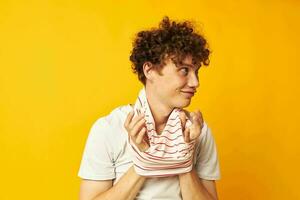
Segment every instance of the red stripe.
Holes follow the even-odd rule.
[[[170,132],[168,133],[173,134],[177,132],[179,130],[183,128],[180,127],[177,129],[173,132],[172,132],[168,130],[164,129],[163,132]],[[155,132],[157,131],[153,128],[151,129],[149,129],[148,132],[155,131]]]
[[[152,157],[154,158],[152,159],[157,158],[159,158],[160,161],[162,158],[170,159],[168,158],[175,158],[173,157],[164,157],[156,156],[152,155],[147,152],[143,152],[146,154]]]
[[[189,151],[193,149],[193,147],[188,147],[190,148],[180,150],[179,152],[181,152],[185,150],[188,150]]]
[[[196,142],[193,142],[189,144],[190,147],[183,149],[178,151],[177,149],[176,152],[174,152],[170,153],[163,150],[155,149],[153,150],[159,151],[163,151],[164,153],[173,154],[179,152],[181,152],[185,150],[190,150],[194,148],[193,144]],[[138,152],[133,145],[131,145],[136,153],[138,154],[142,157]],[[142,152],[145,153],[152,156],[152,155],[146,152]],[[157,157],[160,158],[165,158],[163,157]],[[161,143],[161,144],[165,144],[167,146],[165,143]],[[170,158],[172,158],[171,156]],[[130,142],[131,144],[131,141]]]
[[[138,165],[134,164],[135,166],[143,170],[149,171],[162,170],[177,169],[190,167],[188,166],[192,165],[192,162],[189,161],[184,164],[181,164],[177,166],[174,166],[166,168],[156,167],[148,168],[142,167]]]
[[[168,152],[164,150],[160,149],[154,149],[154,150],[163,152],[169,154],[174,154],[178,152],[186,151],[187,150],[188,151],[194,148],[193,147],[193,146],[180,150],[176,150],[175,152]]]
[[[136,166],[140,166],[139,167],[144,169],[145,170],[152,170],[150,171],[159,170],[167,170],[181,168],[187,167],[191,165],[192,163],[189,161],[185,161],[187,162],[183,162],[179,164],[173,165],[167,165],[155,167],[156,166],[147,167],[135,164]]]
[[[163,137],[171,141],[173,141],[177,139],[181,136],[183,135],[179,135],[172,139],[167,137],[168,136],[161,135],[157,136],[153,135],[151,136],[155,138],[159,138]]]
[[[174,127],[179,123],[182,121],[179,121],[174,124],[175,125],[170,124],[166,124],[166,128],[167,126]],[[154,123],[152,122],[147,122],[146,124],[154,126]]]
[[[149,158],[149,157],[147,158],[149,159],[143,157],[139,152],[139,150],[136,150],[134,146],[132,146],[133,148],[132,149],[136,152],[139,157],[147,161],[154,162],[152,160],[148,160],[151,159],[156,160],[160,160],[162,159]],[[146,153],[147,155],[151,155],[145,152],[142,153]],[[174,157],[170,157],[168,158],[172,158]]]
[[[146,152],[142,152],[144,153],[150,156],[152,156],[149,158],[149,157],[146,158],[141,155],[134,147],[133,149],[137,154],[138,156],[137,158],[142,162],[138,157],[140,157],[141,158],[147,161],[152,162],[154,161],[152,160],[158,160],[156,161],[160,160],[158,161],[163,161],[168,158],[174,159],[174,157],[161,157],[152,155]],[[184,155],[178,157],[176,158],[184,157],[187,153],[184,154]],[[187,158],[189,160],[191,156]],[[153,157],[152,159],[151,157],[152,157]]]
[[[187,153],[186,153],[183,155],[176,157],[166,157],[154,156],[150,154],[147,153],[148,157],[149,156],[154,158],[149,158],[151,159],[160,161],[164,162],[168,162],[169,161],[165,159],[169,158],[168,159],[170,158],[173,159],[177,159],[181,157],[185,157],[185,155],[189,154]],[[190,159],[191,156],[190,156],[187,158],[185,159]]]
[[[177,143],[173,145],[167,145],[166,143],[160,142],[156,143],[152,142],[150,143],[156,145],[158,144],[162,144],[168,147],[173,147],[178,146],[182,144],[187,144],[185,143]]]
[[[181,165],[186,163],[190,161],[188,160],[186,161],[182,161],[179,163],[173,164],[175,163],[165,163],[165,162],[158,167],[161,167],[162,169],[169,168],[172,166]],[[154,162],[146,159],[147,158],[140,157],[142,158],[136,157],[137,158],[139,162],[138,163],[139,167],[141,165],[146,165],[146,166],[148,165],[150,169],[151,168],[156,168],[154,167],[156,164],[147,164],[149,163],[144,164],[145,162],[141,160],[141,159],[152,162]],[[161,161],[162,160],[156,159],[153,160],[157,160]],[[191,157],[190,155],[189,159]],[[135,164],[137,164],[136,162]]]
[[[178,118],[176,117],[174,118],[170,118],[167,120],[174,120]],[[145,115],[145,117],[150,118],[150,115]],[[151,119],[151,121],[152,121],[152,120]]]
[[[184,143],[186,142],[182,143],[183,142],[179,143],[176,143],[172,146],[171,146],[173,143],[171,141],[169,145],[169,141],[163,142],[157,142],[151,141],[150,144],[151,142],[152,146],[155,146],[157,144],[164,144],[169,147],[171,147],[177,146],[181,144],[185,144],[189,146],[196,144],[195,143],[195,141],[193,141],[189,143]]]
[[[175,157],[165,157],[155,156],[150,154],[146,152],[143,152],[149,156],[154,157],[151,159],[158,158],[157,160],[168,159],[173,158]],[[185,155],[179,156],[176,158],[185,157],[186,154],[189,154],[187,153],[183,154]],[[188,157],[187,159],[189,159]]]
[[[146,152],[142,152],[152,157],[154,158],[148,158],[150,157],[145,158],[136,150],[134,146],[131,147],[133,147],[132,149],[136,152],[138,156],[147,161],[154,162],[151,160],[160,160],[170,158],[175,158],[173,157],[165,157],[155,156],[150,154]],[[178,158],[180,157],[184,157],[188,152],[186,153],[185,154],[178,157]],[[189,158],[186,159],[190,159],[191,155]],[[184,150],[186,150],[185,148]]]
[[[164,150],[160,149],[154,149],[154,150],[163,152],[169,154],[174,154],[178,152],[181,152],[185,150],[189,150],[190,148],[191,147],[187,148],[186,148],[179,151],[179,150],[174,151],[176,152],[168,152]]]

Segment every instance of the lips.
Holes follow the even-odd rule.
[[[195,92],[191,91],[180,91],[185,94],[186,94],[186,95],[191,97],[194,96]]]
[[[194,90],[180,90],[183,92],[189,93],[193,93],[193,94],[197,92]]]

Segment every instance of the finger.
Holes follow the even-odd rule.
[[[126,130],[129,125],[134,115],[134,111],[133,110],[129,112],[124,123],[124,128],[125,126]]]
[[[189,112],[186,110],[182,109],[188,118],[189,120],[191,116],[190,117],[190,112]]]
[[[192,112],[190,114],[190,120],[192,123],[193,125],[195,122],[195,114],[196,113]]]
[[[199,123],[201,128],[203,127],[203,118],[202,114],[199,110],[196,112],[198,123]]]
[[[136,139],[135,140],[136,144],[140,144],[143,140],[144,136],[146,132],[146,128],[144,126],[139,132],[137,135]]]
[[[135,128],[134,127],[140,120],[144,119],[144,114],[139,115],[135,116],[129,125],[129,128],[131,129]]]
[[[190,142],[190,130],[188,127],[184,132],[184,140],[186,143]]]
[[[201,123],[201,121],[199,113],[195,112],[191,114],[191,116],[193,124],[198,125],[202,124]]]
[[[195,113],[196,116],[200,118],[202,117],[202,114],[198,109]]]
[[[195,113],[200,117],[202,117],[202,113],[198,108],[198,111],[197,109]]]
[[[145,127],[145,119],[141,119],[132,129],[131,132],[131,136],[135,137],[136,135],[137,137],[137,133],[143,128],[144,125]]]
[[[190,141],[196,139],[200,134],[200,130],[201,132],[200,126],[195,127],[191,128],[189,136]]]
[[[144,134],[143,140],[150,146],[150,142],[149,139],[148,134]]]
[[[179,116],[181,122],[182,130],[184,131],[185,130],[186,120],[186,115],[184,111],[180,111]]]
[[[199,115],[194,115],[193,118],[194,123],[193,124],[193,134],[194,132],[193,136],[201,130],[201,122],[198,116]],[[191,136],[190,138],[192,138]]]
[[[199,111],[200,117],[201,129],[203,126],[204,122],[202,113]]]
[[[200,122],[198,117],[195,113],[192,118],[193,122],[193,124],[198,125],[200,125]]]

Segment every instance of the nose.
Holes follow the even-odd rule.
[[[199,82],[198,75],[195,73],[191,73],[191,75],[189,77],[188,82],[188,86],[194,88],[200,87],[199,86]]]

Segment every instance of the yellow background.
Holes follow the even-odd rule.
[[[30,1],[12,0],[0,0],[0,7],[0,157],[0,200],[23,199],[78,199],[79,181],[77,174],[87,135],[91,126],[96,119],[107,114],[115,107],[134,102],[141,85],[130,69],[129,55],[134,34],[140,30],[156,26],[165,14],[176,20],[190,19],[195,21],[208,40],[212,51],[210,67],[200,69],[200,89],[188,110],[192,110],[198,108],[202,111],[204,118],[211,128],[218,147],[222,179],[217,184],[220,199],[238,200],[243,199],[271,200],[282,199],[300,199],[299,184],[300,154],[299,133],[299,68],[300,2],[295,0],[213,1],[164,1],[160,0],[138,1],[98,1],[34,0]]]

